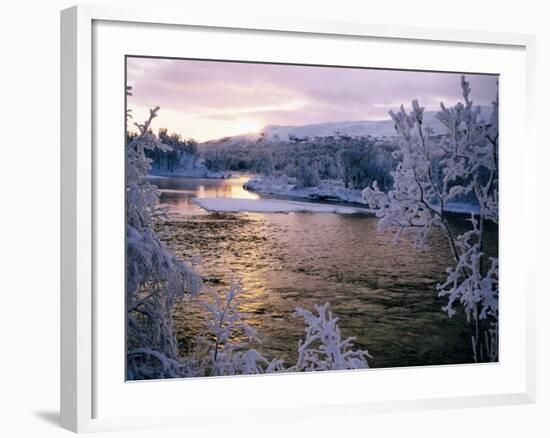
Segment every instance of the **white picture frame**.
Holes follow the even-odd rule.
[[[520,259],[521,250],[534,246],[536,231],[534,217],[527,212],[513,212],[512,201],[535,202],[534,142],[534,36],[530,35],[348,23],[263,18],[226,21],[212,16],[198,16],[189,11],[134,10],[105,7],[77,6],[61,12],[61,390],[61,426],[75,432],[201,424],[211,419],[214,411],[218,422],[228,420],[231,415],[262,417],[302,417],[443,408],[529,403],[535,401],[534,272]],[[369,370],[365,372],[310,373],[306,375],[253,376],[181,381],[125,383],[124,376],[106,366],[108,360],[119,365],[123,351],[116,358],[116,343],[111,346],[103,333],[120,327],[124,314],[117,314],[117,303],[105,312],[106,297],[99,298],[104,284],[121,277],[120,264],[115,264],[111,273],[103,268],[105,251],[101,239],[107,239],[100,206],[107,200],[106,186],[123,186],[123,177],[116,161],[111,168],[97,149],[102,147],[104,131],[98,128],[109,115],[106,104],[117,112],[124,97],[124,82],[120,81],[120,96],[116,95],[116,81],[103,84],[106,60],[119,58],[125,51],[123,31],[139,40],[139,28],[148,29],[148,40],[158,34],[186,29],[205,35],[232,32],[247,40],[269,37],[270,47],[277,47],[277,39],[296,38],[335,38],[335,44],[361,44],[366,41],[391,45],[407,44],[420,50],[445,49],[448,44],[465,53],[478,50],[484,55],[472,60],[493,72],[485,55],[492,53],[511,69],[509,77],[519,83],[500,82],[503,93],[504,120],[517,120],[516,130],[504,128],[503,136],[521,136],[521,158],[513,148],[502,167],[521,161],[517,174],[519,185],[507,191],[509,197],[503,199],[501,236],[506,244],[502,249],[506,262],[500,266],[511,274],[501,280],[514,286],[517,294],[501,301],[505,311],[518,313],[515,326],[503,324],[501,344],[515,343],[515,357],[507,356],[494,368],[420,367],[416,369]],[[193,413],[184,404],[168,411],[161,403],[149,407],[150,415],[115,410],[121,401],[139,396],[172,398],[186,384],[186,395],[242,389],[243,402],[232,411],[224,413],[219,405],[207,405],[206,398],[196,397]],[[502,391],[497,380],[478,391],[456,388],[446,393],[445,388],[403,391],[397,382],[445,379],[452,374],[459,382],[470,374],[499,375]],[[254,405],[243,397],[252,392],[251,386],[259,387],[272,398],[262,407],[256,398]],[[347,400],[336,388],[352,387],[358,384],[370,388],[375,395],[355,394]],[[296,396],[295,404],[286,405],[283,391],[302,386],[312,392],[311,396]],[[508,236],[516,221],[528,222],[524,238]],[[448,69],[458,61],[424,60],[427,70],[445,62]],[[320,401],[316,388],[322,384],[334,400]],[[376,386],[374,380],[392,379],[397,387],[384,391],[384,385]],[[121,391],[106,392],[118,380]],[[123,248],[116,247],[111,256],[123,255]],[[249,53],[252,60],[256,59],[253,44]],[[109,55],[104,42],[107,38],[111,45]],[[510,86],[520,88],[507,95]],[[511,368],[500,376],[500,370]]]

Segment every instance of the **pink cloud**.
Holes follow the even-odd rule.
[[[344,121],[387,118],[387,111],[402,103],[407,106],[413,98],[429,109],[437,109],[440,100],[450,105],[461,100],[460,73],[448,73],[306,66],[149,58],[132,58],[127,58],[127,83],[133,87],[133,96],[129,98],[129,106],[153,107],[157,105],[174,113],[180,112],[199,118],[227,120],[245,115],[259,118],[269,124],[299,124],[334,121]],[[474,104],[489,105],[496,95],[496,75],[465,74],[471,85]],[[300,102],[299,108],[288,103]]]

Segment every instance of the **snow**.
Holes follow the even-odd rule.
[[[342,182],[324,180],[320,181],[319,186],[302,188],[297,188],[291,179],[287,177],[278,177],[256,176],[248,181],[243,188],[253,191],[268,194],[318,200],[329,200],[354,203],[362,203],[361,191],[353,189],[345,188]]]
[[[299,356],[297,363],[291,371],[332,370],[355,369],[368,368],[367,358],[371,357],[367,350],[350,350],[354,345],[355,337],[350,337],[342,341],[340,329],[338,325],[338,318],[333,315],[328,302],[323,305],[314,305],[319,316],[307,310],[300,308],[296,309],[294,316],[303,317],[307,324],[305,341],[300,341],[298,349]]]
[[[366,208],[348,206],[344,206],[316,203],[269,199],[259,199],[253,200],[249,199],[229,198],[194,198],[193,202],[197,205],[211,212],[242,212],[265,213],[279,213],[300,212],[323,213],[351,214],[362,213],[371,213],[372,211]]]
[[[295,185],[290,183],[288,178],[278,177],[255,176],[247,182],[243,188],[256,192],[273,195],[286,196],[297,198],[320,200],[321,199],[359,204],[363,202],[360,190],[345,188],[341,182],[335,181],[321,181],[319,186],[304,188],[296,188]],[[471,203],[453,201],[446,204],[445,211],[450,213],[467,214],[479,214],[479,206]]]
[[[268,125],[262,130],[265,140],[272,141],[289,141],[290,137],[304,138],[325,137],[343,135],[355,137],[368,136],[379,138],[387,138],[398,137],[393,120],[389,119],[382,120],[371,120],[318,123],[298,126]],[[260,133],[250,133],[209,141],[204,144],[213,143],[221,143],[230,144],[246,142],[257,142],[260,137]],[[446,132],[445,126],[436,118],[437,111],[426,111],[424,114],[424,121],[426,125],[430,125],[433,129],[434,134],[438,135]],[[479,120],[490,121],[492,108],[488,106],[481,106],[480,111]]]
[[[454,213],[471,214],[477,215],[481,212],[479,206],[474,204],[462,202],[448,202],[445,208],[446,212]]]
[[[378,138],[391,137],[397,137],[397,133],[395,129],[393,120],[389,119],[383,120],[370,120],[326,123],[312,124],[300,126],[281,126],[269,125],[265,127],[264,131],[266,139],[272,139],[276,136],[282,140],[288,140],[290,136],[301,138],[306,137],[313,137],[317,136],[322,137],[333,136],[338,134],[352,136],[369,136]],[[425,123],[433,128],[435,134],[442,134],[446,132],[444,125],[436,118],[437,111],[429,111],[424,113],[424,119]],[[488,106],[482,106],[479,118],[489,121],[491,116],[492,108]]]
[[[379,138],[386,137],[394,137],[396,134],[392,122],[388,119],[386,120],[374,120],[345,122],[323,123],[300,126],[282,126],[270,125],[266,126],[264,131],[267,139],[272,139],[277,136],[282,140],[287,141],[291,136],[300,138],[317,136],[322,137],[333,136],[339,134],[354,136],[370,136]]]

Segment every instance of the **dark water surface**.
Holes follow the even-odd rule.
[[[246,319],[258,332],[263,342],[258,349],[268,358],[282,358],[290,364],[295,359],[298,342],[303,336],[304,322],[292,315],[296,306],[312,309],[314,305],[328,302],[339,319],[343,337],[356,336],[356,346],[368,350],[372,357],[369,361],[370,367],[384,367],[463,363],[472,362],[470,340],[471,329],[460,312],[450,319],[441,309],[446,300],[438,298],[435,290],[436,284],[445,279],[445,270],[452,262],[447,241],[440,232],[435,232],[427,252],[418,252],[407,242],[393,243],[393,234],[376,231],[377,218],[363,214],[343,215],[324,213],[259,214],[255,213],[210,214],[190,203],[193,197],[232,197],[258,199],[258,195],[242,189],[244,179],[226,180],[179,178],[163,178],[153,180],[162,191],[161,202],[171,208],[172,218],[158,225],[158,231],[165,243],[183,259],[200,258],[199,271],[213,280],[206,288],[223,289],[229,286],[232,278],[241,279],[243,288],[241,311],[248,313]],[[189,340],[199,332],[206,315],[195,305],[189,303],[184,311],[176,312],[175,321],[183,353]],[[456,219],[458,228],[465,219]]]

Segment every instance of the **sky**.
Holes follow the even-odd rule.
[[[461,100],[460,73],[449,73],[292,65],[129,57],[127,61],[127,85],[132,86],[133,95],[128,97],[127,105],[133,112],[134,121],[142,122],[147,116],[149,108],[160,106],[159,113],[152,126],[155,131],[162,127],[183,137],[203,141],[252,132],[259,132],[267,125],[301,125],[316,123],[388,119],[388,111],[398,109],[403,103],[407,109],[414,98],[428,110],[438,110],[441,101],[450,106]],[[470,97],[476,105],[490,105],[497,93],[497,76],[466,74],[472,90]]]

